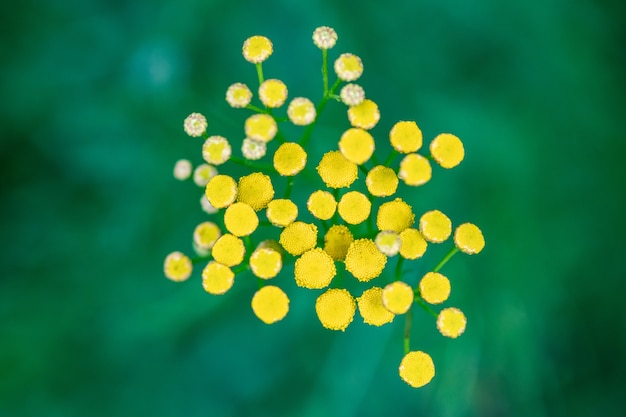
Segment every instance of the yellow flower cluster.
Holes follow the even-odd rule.
[[[345,331],[354,319],[357,309],[365,325],[380,326],[393,323],[396,316],[406,315],[404,344],[405,356],[400,360],[399,377],[412,387],[422,387],[435,377],[433,358],[423,351],[410,349],[410,325],[413,306],[420,306],[437,319],[432,323],[444,337],[457,338],[466,330],[466,316],[456,307],[446,307],[437,312],[431,309],[446,302],[451,294],[451,281],[439,270],[457,252],[473,255],[481,252],[486,244],[481,230],[473,223],[463,223],[454,228],[452,220],[440,210],[416,211],[412,192],[404,193],[406,187],[420,187],[430,182],[439,166],[446,170],[458,166],[465,157],[463,142],[451,133],[439,134],[423,148],[424,136],[415,120],[396,120],[382,136],[375,132],[381,119],[378,103],[366,96],[362,86],[355,83],[365,71],[361,58],[351,53],[341,53],[329,66],[328,53],[338,42],[337,32],[323,25],[314,31],[312,41],[322,54],[323,97],[316,103],[278,78],[264,78],[263,63],[274,54],[273,43],[265,36],[253,36],[243,41],[242,56],[256,67],[259,84],[252,88],[241,82],[230,84],[225,93],[226,103],[232,108],[247,112],[237,133],[212,132],[204,115],[194,112],[184,120],[183,127],[188,136],[201,138],[201,163],[194,168],[190,159],[179,159],[174,166],[174,177],[182,182],[193,176],[194,183],[203,189],[201,207],[210,218],[194,228],[192,246],[197,256],[193,259],[177,250],[165,256],[164,273],[171,281],[181,282],[191,278],[194,263],[202,263],[201,284],[208,294],[223,295],[235,285],[249,285],[239,275],[253,276],[259,283],[250,300],[251,311],[264,323],[271,324],[285,319],[289,314],[290,296],[282,289],[285,279],[294,281],[297,287],[318,292],[314,310],[322,327],[330,330]],[[333,135],[327,131],[323,137],[332,137],[332,145],[313,161],[308,147],[310,139],[316,141],[315,148],[324,147],[324,138],[313,133],[322,113],[334,100],[346,119],[348,128]],[[424,257],[429,246],[446,242],[452,235],[454,244],[442,260],[419,278],[404,265]],[[330,66],[337,77],[333,85],[329,84]],[[390,153],[383,164],[378,161],[381,151]],[[240,142],[230,141],[227,137],[244,136]],[[302,133],[299,139],[293,136],[298,130]]]

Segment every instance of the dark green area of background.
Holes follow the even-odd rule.
[[[0,228],[2,239],[0,271],[0,416],[370,416],[393,415],[468,416],[624,416],[626,329],[623,304],[624,285],[625,71],[623,4],[616,1],[342,1],[35,1],[1,5],[0,154]],[[487,239],[486,251],[475,257],[457,255],[445,269],[454,284],[450,305],[460,306],[470,319],[466,333],[456,341],[437,336],[432,318],[416,309],[412,344],[434,357],[438,375],[426,388],[411,390],[396,375],[401,355],[402,317],[383,329],[364,326],[359,316],[344,334],[323,330],[313,310],[314,295],[290,287],[293,308],[285,320],[273,326],[262,325],[248,306],[256,285],[242,277],[229,294],[219,298],[203,292],[197,272],[186,284],[172,284],[162,276],[162,259],[170,250],[190,251],[190,232],[205,217],[198,207],[199,189],[171,178],[172,163],[183,156],[199,160],[199,143],[183,135],[182,119],[193,110],[207,114],[211,131],[239,140],[244,113],[229,109],[223,99],[226,87],[237,80],[255,84],[254,68],[240,57],[243,40],[258,33],[273,39],[275,51],[265,67],[267,76],[282,78],[292,94],[319,99],[320,54],[310,41],[314,27],[332,25],[340,36],[331,58],[349,50],[362,58],[366,69],[360,83],[381,108],[382,118],[374,133],[381,143],[395,120],[417,120],[427,141],[441,131],[456,133],[466,144],[466,160],[454,171],[435,170],[432,182],[412,194],[418,212],[439,207],[457,224],[469,220],[481,226]],[[331,102],[312,141],[314,154],[334,145],[345,125],[344,106]],[[419,268],[432,268],[434,257]]]

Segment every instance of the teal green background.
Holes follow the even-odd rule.
[[[1,141],[0,416],[364,416],[397,415],[468,416],[624,416],[626,325],[623,309],[625,103],[624,6],[616,1],[350,1],[57,1],[29,1],[2,6],[0,104]],[[292,94],[320,98],[320,54],[310,41],[314,27],[332,25],[340,36],[331,58],[348,51],[362,57],[366,71],[359,82],[381,109],[382,119],[373,132],[386,156],[386,133],[396,120],[417,120],[427,141],[442,131],[456,133],[465,142],[466,160],[452,172],[435,168],[433,181],[419,189],[402,189],[419,212],[438,207],[456,223],[471,221],[481,226],[488,242],[485,251],[474,257],[457,255],[443,270],[453,282],[450,304],[462,308],[469,320],[466,333],[455,341],[438,336],[432,318],[416,309],[411,347],[431,353],[438,372],[433,382],[419,390],[409,388],[396,374],[402,354],[402,317],[382,329],[365,326],[358,315],[345,333],[324,330],[314,314],[314,294],[282,281],[292,300],[291,311],[284,321],[267,327],[254,316],[249,305],[256,283],[244,275],[224,297],[209,296],[201,289],[198,270],[187,283],[175,284],[163,278],[162,259],[171,250],[191,251],[191,230],[206,217],[198,208],[199,188],[172,179],[173,162],[184,156],[198,162],[200,142],[187,138],[181,122],[192,110],[207,114],[212,132],[240,139],[245,111],[230,110],[223,99],[227,85],[240,80],[254,86],[255,69],[241,58],[241,44],[250,35],[263,34],[273,40],[275,52],[265,65],[266,76],[284,79]],[[346,123],[343,105],[330,103],[311,142],[313,156],[334,145]],[[409,281],[436,263],[440,247],[408,269]]]

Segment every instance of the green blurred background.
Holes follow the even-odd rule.
[[[0,157],[2,256],[0,282],[0,416],[323,416],[431,415],[436,416],[624,416],[626,328],[622,304],[624,289],[624,209],[625,26],[623,2],[613,1],[345,1],[38,1],[29,0],[1,6]],[[432,318],[417,309],[414,316],[412,345],[433,355],[438,373],[430,385],[415,391],[398,379],[403,319],[379,329],[363,325],[359,316],[344,334],[324,330],[313,313],[314,294],[285,285],[292,299],[291,313],[279,324],[267,327],[254,316],[248,304],[256,285],[243,277],[225,297],[209,296],[200,287],[198,272],[185,284],[170,283],[162,274],[162,259],[171,250],[191,251],[190,231],[206,217],[198,208],[199,188],[172,179],[173,163],[183,156],[199,161],[199,142],[185,137],[181,121],[193,110],[207,114],[212,131],[238,139],[245,112],[229,109],[223,99],[227,85],[240,80],[254,85],[255,69],[241,58],[241,44],[249,35],[262,34],[273,40],[275,52],[265,66],[266,76],[283,78],[292,94],[319,99],[320,54],[310,41],[314,27],[332,25],[340,35],[331,57],[350,51],[362,57],[366,69],[360,83],[381,108],[382,119],[373,132],[382,143],[395,120],[417,120],[427,141],[442,131],[454,132],[464,140],[467,160],[453,171],[435,169],[433,181],[419,190],[401,189],[420,211],[439,207],[457,224],[469,220],[481,226],[487,239],[486,251],[475,257],[457,255],[444,269],[454,285],[450,305],[460,306],[470,319],[466,333],[455,341],[438,336]],[[346,124],[343,106],[331,102],[313,139],[312,156],[333,145]],[[441,252],[413,266],[413,275],[432,266]]]

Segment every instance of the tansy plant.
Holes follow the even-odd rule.
[[[397,121],[387,134],[392,150],[382,164],[374,152],[378,140],[369,132],[380,120],[378,104],[366,97],[363,87],[355,83],[364,72],[360,57],[350,53],[342,53],[334,61],[335,82],[329,86],[329,50],[335,46],[338,37],[331,27],[318,27],[313,34],[313,42],[322,52],[323,95],[317,103],[306,97],[290,97],[287,85],[281,79],[265,79],[262,63],[273,54],[273,43],[264,36],[252,36],[243,43],[243,58],[255,66],[259,85],[254,87],[259,103],[251,104],[254,96],[252,88],[243,83],[234,83],[226,89],[226,101],[232,107],[249,113],[242,130],[246,138],[237,142],[207,131],[208,123],[202,114],[192,113],[184,121],[184,131],[193,138],[200,138],[203,163],[193,168],[189,160],[179,160],[174,166],[174,176],[181,181],[190,178],[204,190],[200,206],[210,216],[193,230],[194,259],[176,250],[165,257],[164,275],[172,281],[185,281],[191,276],[194,263],[200,265],[203,288],[212,295],[226,294],[240,275],[242,285],[249,285],[251,275],[257,277],[258,288],[251,299],[252,312],[263,322],[269,324],[282,320],[289,312],[290,297],[275,282],[285,266],[293,263],[293,274],[285,272],[283,279],[293,279],[298,287],[316,291],[315,312],[322,326],[328,329],[344,331],[353,320],[357,310],[365,323],[378,327],[390,323],[398,316],[405,315],[404,354],[399,366],[399,375],[409,385],[416,388],[428,384],[435,375],[433,360],[426,352],[410,349],[412,306],[417,305],[435,318],[434,324],[443,336],[453,338],[460,336],[466,328],[466,316],[456,307],[447,307],[437,311],[432,307],[446,302],[451,292],[450,280],[439,271],[457,253],[478,254],[486,244],[480,229],[470,222],[454,226],[445,214],[435,209],[416,215],[411,205],[396,195],[400,181],[411,187],[418,187],[431,180],[433,162],[445,169],[455,168],[464,158],[464,148],[460,138],[445,132],[435,137],[424,153],[422,133],[415,120]],[[331,100],[347,107],[349,128],[337,135],[337,145],[313,162],[308,157],[307,146],[322,113]],[[404,266],[421,258],[429,246],[445,243],[451,236],[454,244],[443,258],[412,287]],[[319,177],[325,186],[306,188],[312,181],[301,181],[298,190],[306,191],[306,201],[296,202],[291,192],[302,173]],[[287,141],[283,127],[302,127],[298,141]],[[228,174],[232,164],[239,164],[248,173],[237,178]],[[355,295],[355,282],[366,288]],[[242,157],[233,153],[240,148]],[[365,186],[356,187],[359,179]],[[341,280],[343,274],[352,276]]]

